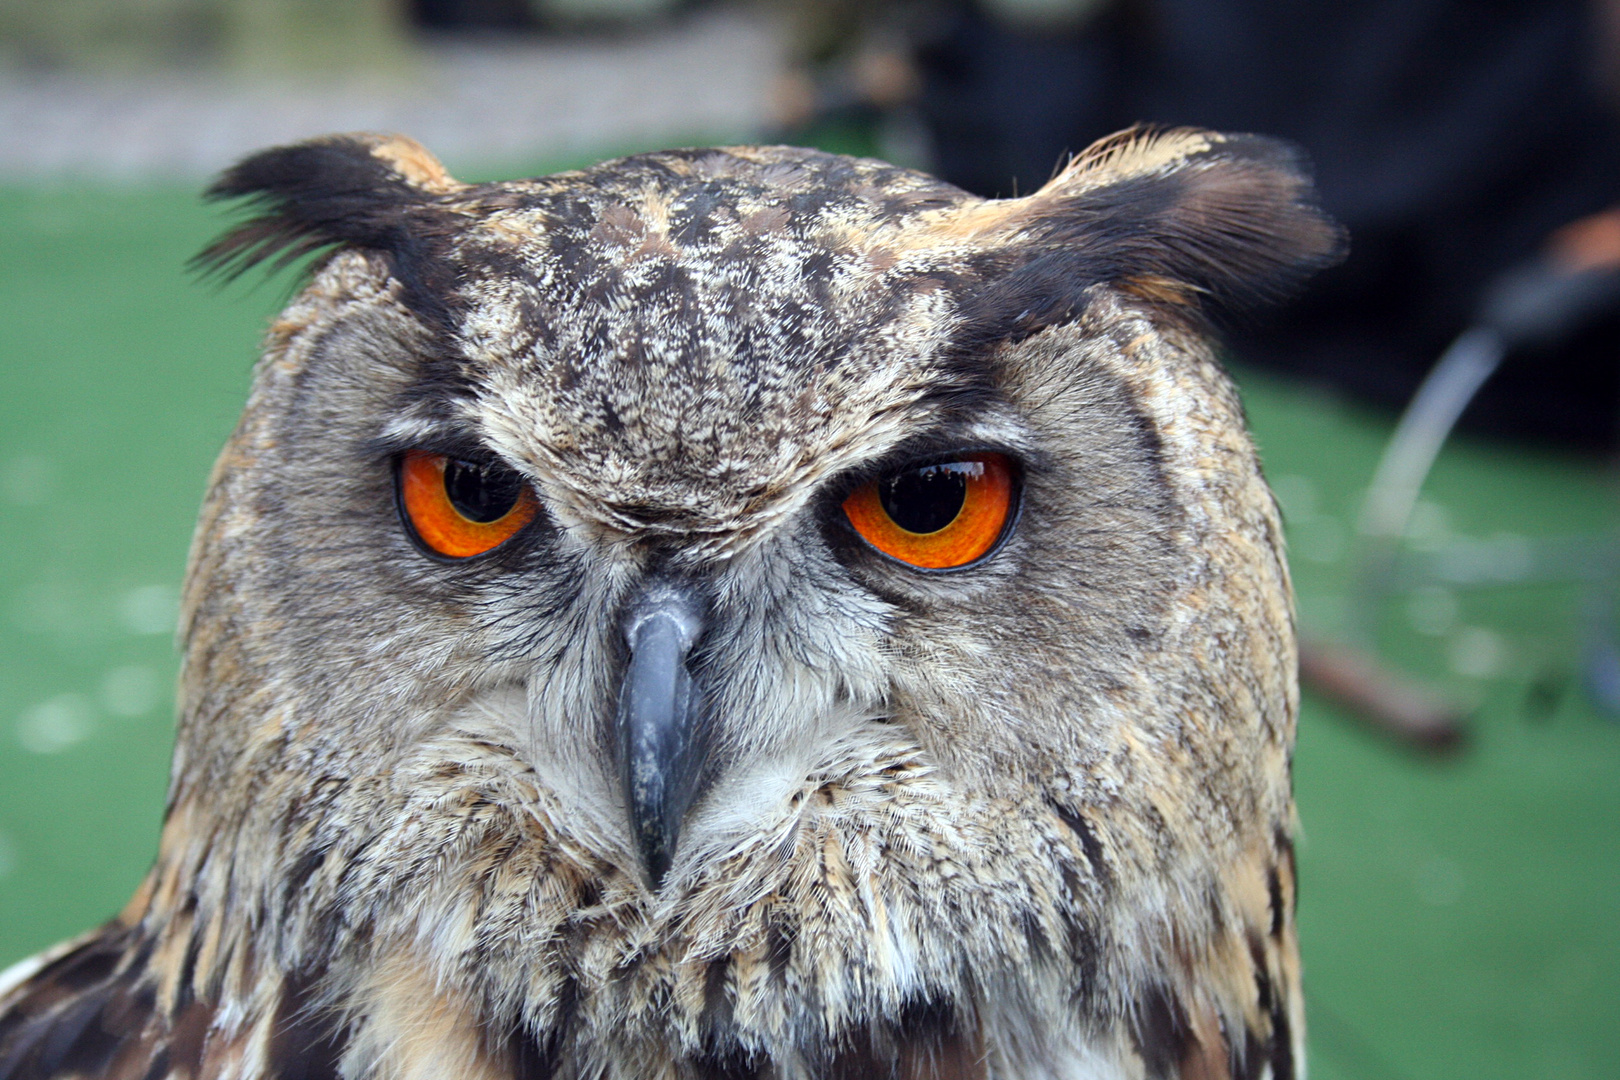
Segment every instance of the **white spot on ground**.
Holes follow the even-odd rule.
[[[134,718],[146,715],[158,704],[162,692],[158,675],[149,667],[138,665],[128,665],[109,670],[103,680],[100,697],[101,704],[107,712],[117,717]]]
[[[174,633],[178,614],[178,591],[170,585],[147,585],[130,590],[121,600],[119,610],[121,623],[132,633],[146,635]]]
[[[62,694],[28,708],[18,719],[15,728],[17,740],[24,749],[37,754],[53,754],[61,752],[84,741],[92,733],[94,722],[91,705],[81,694]]]
[[[1448,649],[1448,661],[1451,669],[1455,674],[1471,678],[1489,678],[1501,672],[1508,659],[1508,648],[1502,637],[1493,631],[1482,627],[1462,627],[1452,640]]]

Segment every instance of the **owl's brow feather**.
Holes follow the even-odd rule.
[[[361,440],[355,447],[356,457],[372,460],[384,460],[406,451],[418,449],[471,461],[505,458],[480,437],[473,426],[461,420],[444,420],[407,416],[386,425],[381,432]],[[523,461],[509,461],[510,467],[522,471],[527,470]]]

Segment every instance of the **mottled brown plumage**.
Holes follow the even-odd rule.
[[[235,272],[261,260],[329,252],[271,331],[248,406],[216,469],[196,535],[182,621],[186,660],[169,812],[155,869],[118,920],[15,971],[0,992],[0,1078],[784,1078],[1297,1077],[1303,1060],[1288,774],[1296,706],[1294,637],[1279,525],[1231,388],[1214,361],[1203,310],[1280,296],[1341,246],[1290,154],[1266,139],[1174,131],[1126,133],[1096,146],[1029,198],[984,202],[912,171],[808,151],[751,147],[645,155],[539,180],[463,186],[409,140],[349,135],[267,152],[226,173],[215,193],[253,198],[260,214],[204,252],[204,264]],[[870,478],[973,450],[1016,461],[1020,503],[999,547],[961,570],[920,571],[872,550],[842,516],[841,499]],[[490,554],[456,561],[425,551],[395,506],[400,455],[420,449],[518,474],[542,512]],[[693,688],[679,746],[637,759],[640,611],[686,631],[664,685]]]

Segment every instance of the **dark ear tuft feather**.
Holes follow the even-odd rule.
[[[325,137],[256,153],[227,170],[205,193],[210,200],[246,199],[257,214],[219,237],[192,260],[194,269],[233,278],[269,259],[272,270],[324,249],[346,245],[383,250],[399,258],[418,253],[432,227],[419,212],[460,187],[421,146],[401,136],[354,134]]]
[[[1202,299],[1230,313],[1287,297],[1313,274],[1341,260],[1346,249],[1345,232],[1317,206],[1310,177],[1299,153],[1285,143],[1253,135],[1227,135],[1191,129],[1157,130],[1135,128],[1096,142],[1036,194],[973,207],[974,229],[1001,251],[1003,260],[970,305],[969,322],[980,341],[1024,335],[1073,317],[1084,304],[1083,290],[1107,282],[1159,302],[1189,304]]]

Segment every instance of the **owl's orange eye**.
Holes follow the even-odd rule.
[[[512,537],[535,517],[539,504],[529,485],[518,474],[498,466],[481,465],[421,450],[407,451],[399,463],[399,497],[411,526],[425,547],[448,558],[466,558],[488,552]]]
[[[982,453],[942,462],[905,468],[860,487],[843,502],[843,509],[851,524],[864,540],[883,553],[915,567],[927,569],[951,569],[965,566],[987,555],[1001,537],[1014,507],[1015,482],[1013,466],[1003,454]]]

